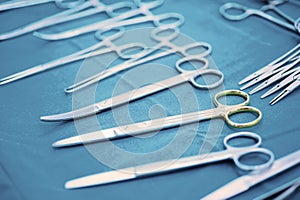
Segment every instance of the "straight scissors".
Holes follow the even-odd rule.
[[[169,88],[186,82],[190,82],[194,87],[201,89],[209,89],[217,87],[223,83],[223,74],[219,71],[212,69],[208,69],[208,61],[204,58],[193,56],[195,57],[186,57],[179,59],[176,63],[176,68],[180,73],[179,75],[160,81],[160,82],[145,86],[123,94],[110,98],[89,106],[80,109],[65,113],[56,115],[49,116],[45,116],[41,117],[41,121],[63,121],[81,118],[95,114],[114,107],[127,103],[130,101],[136,100],[146,96]],[[196,82],[195,78],[208,74],[219,76],[221,78],[215,82],[207,85],[202,85]],[[180,66],[189,62],[196,62],[203,65],[203,67],[198,69],[192,70],[185,70]]]
[[[274,161],[274,157],[273,153],[269,150],[264,148],[259,148],[262,140],[260,136],[254,133],[248,132],[238,132],[227,136],[224,138],[223,143],[225,147],[225,150],[206,154],[193,156],[171,160],[162,161],[116,170],[109,172],[100,173],[87,176],[79,178],[66,182],[65,187],[68,189],[72,189],[85,187],[106,184],[116,182],[151,176],[159,174],[166,173],[174,171],[181,170],[192,167],[199,166],[229,159],[233,160],[235,165],[239,168],[243,170],[260,170],[265,169],[271,166]],[[265,155],[269,158],[264,163],[256,165],[250,165],[246,163],[241,162],[240,158],[250,154],[255,154],[261,155]],[[241,138],[251,139],[255,141],[255,144],[238,147],[230,145],[229,141],[234,140],[238,140]]]
[[[298,150],[288,155],[274,161],[273,165],[269,168],[261,171],[262,172],[256,173],[258,172],[251,173],[247,175],[242,176],[232,181],[208,195],[200,199],[203,199],[201,200],[223,199],[228,199],[234,196],[246,191],[253,186],[257,185],[263,181],[268,179],[294,166],[300,163],[300,150]]]
[[[4,40],[13,38],[19,36],[44,28],[62,23],[74,20],[93,15],[99,13],[106,12],[110,17],[114,17],[120,14],[120,10],[121,11],[126,8],[132,10],[136,7],[132,2],[123,2],[107,5],[100,3],[99,0],[89,0],[71,9],[66,10],[48,17],[29,24],[8,32],[0,34],[0,40]],[[70,3],[75,3],[73,2],[67,2]]]
[[[161,130],[163,128],[170,128],[186,124],[195,123],[200,121],[207,120],[215,118],[223,118],[228,125],[237,128],[244,128],[253,126],[260,122],[262,117],[262,113],[257,109],[253,107],[247,106],[250,101],[249,95],[241,91],[235,90],[227,90],[216,94],[213,101],[216,107],[212,109],[208,110],[195,112],[158,119],[151,120],[122,126],[99,131],[89,133],[64,139],[53,143],[53,147],[61,147],[70,146],[88,143],[98,142],[121,138],[131,136],[147,133],[148,132]],[[249,112],[254,113],[257,117],[253,120],[249,122],[243,123],[237,123],[231,120],[230,116],[238,113],[242,113]],[[239,104],[235,105],[227,105],[220,103],[218,99],[224,96],[229,96],[227,95],[239,96],[245,99],[245,101]]]
[[[285,28],[293,31],[299,34],[300,32],[300,17],[296,20],[293,19],[276,7],[276,6],[284,3],[287,1],[281,0],[276,0],[272,1],[267,1],[270,3],[269,4],[262,7],[258,10],[259,9],[252,9],[242,5],[235,3],[227,3],[220,7],[219,11],[223,16],[224,17],[229,20],[238,21],[245,19],[251,15],[255,15],[268,20],[276,24]],[[273,11],[283,18],[286,22],[272,16],[265,12],[269,10]],[[230,14],[229,11],[233,9],[238,10],[242,12],[241,14]]]
[[[93,76],[79,82],[65,89],[65,93],[71,93],[77,91],[100,81],[118,73],[125,70],[135,67],[144,63],[158,59],[176,53],[180,54],[185,57],[190,56],[196,55],[202,57],[204,57],[210,54],[212,50],[211,46],[207,43],[202,42],[200,43],[198,42],[189,44],[182,46],[178,46],[171,42],[179,36],[179,31],[177,28],[165,27],[158,27],[153,29],[151,33],[151,38],[159,43],[143,52],[139,57],[136,57],[118,65],[110,68],[99,73]],[[205,51],[199,54],[200,53],[193,54],[192,50],[196,50]],[[164,51],[154,54],[155,52],[164,49]]]
[[[25,7],[29,6],[38,5],[46,3],[53,2],[60,8],[73,8],[83,3],[86,0],[71,0],[73,1],[67,0],[11,0],[0,4],[0,11],[10,10],[13,9]]]
[[[126,44],[119,46],[115,45],[113,41],[117,39],[121,38],[124,33],[124,30],[119,28],[120,29],[109,30],[114,34],[106,36],[107,31],[103,32],[97,32],[97,38],[102,41],[98,43],[80,51],[58,59],[51,61],[47,63],[38,65],[28,69],[1,79],[0,80],[0,86],[32,75],[64,65],[70,63],[87,58],[96,56],[112,52],[116,52],[121,58],[126,59],[133,58],[136,56],[138,56],[143,53],[138,51],[134,53],[130,52],[134,49],[145,51],[146,46],[141,43],[136,43],[138,42]],[[129,51],[129,54],[125,53]]]
[[[183,24],[184,20],[183,16],[179,14],[175,13],[167,13],[159,15],[154,15],[150,10],[161,5],[163,2],[163,0],[159,0],[147,2],[143,2],[140,0],[134,0],[138,8],[124,13],[110,19],[103,21],[84,26],[60,33],[50,34],[46,34],[38,32],[35,32],[34,35],[42,39],[49,40],[58,40],[65,39],[81,35],[86,33],[93,32],[99,30],[104,30],[122,26],[126,26],[131,25],[138,24],[146,22],[153,22],[155,26],[166,26],[177,27]],[[144,16],[138,17],[140,15]]]

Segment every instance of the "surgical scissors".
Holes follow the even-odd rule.
[[[121,38],[125,31],[121,28],[117,29],[106,31],[97,33],[97,37],[102,41],[87,48],[77,52],[61,58],[51,61],[47,63],[38,65],[28,69],[1,79],[0,80],[0,86],[32,75],[64,65],[70,63],[87,58],[96,56],[112,52],[116,52],[121,58],[126,59],[133,58],[140,55],[147,47],[141,43],[136,43],[138,42],[126,44],[119,46],[115,45],[113,41],[119,38]],[[127,51],[133,50],[134,49],[138,49],[136,50],[142,49],[142,52],[138,52],[126,54]],[[113,32],[113,35],[106,36],[108,32]]]
[[[177,46],[171,42],[179,36],[179,31],[177,28],[165,27],[157,27],[151,31],[151,38],[159,43],[144,52],[138,57],[129,60],[116,66],[112,67],[93,76],[77,83],[65,89],[65,92],[71,93],[84,88],[88,86],[111,76],[122,71],[132,68],[144,63],[151,61],[173,54],[178,53],[185,57],[193,55],[192,50],[199,49],[205,49],[204,53],[198,54],[199,53],[193,54],[203,57],[208,56],[211,52],[211,46],[207,43],[200,42],[188,44],[184,46]],[[154,54],[157,50],[167,49],[162,52]]]
[[[19,36],[44,28],[62,23],[74,20],[93,15],[99,13],[106,12],[110,17],[114,17],[120,14],[120,13],[116,11],[122,11],[122,9],[127,8],[131,10],[136,6],[131,2],[123,2],[107,5],[100,3],[99,0],[89,0],[75,7],[43,19],[37,21],[8,32],[0,34],[0,40],[4,40],[13,38]]]
[[[287,29],[291,30],[299,34],[300,32],[300,17],[296,20],[293,19],[276,7],[276,6],[286,2],[287,1],[281,0],[275,0],[273,1],[269,1],[268,0],[269,4],[262,7],[259,10],[255,9],[251,9],[245,6],[235,3],[227,3],[220,7],[219,11],[223,16],[224,17],[229,20],[237,21],[245,19],[250,16],[253,15],[259,16]],[[281,20],[270,15],[265,13],[265,12],[269,10],[272,10],[280,16],[288,22],[286,22]],[[242,11],[242,13],[240,14],[229,14],[228,10],[232,10],[231,9]]]
[[[166,173],[174,171],[186,169],[192,167],[204,165],[229,159],[233,160],[234,164],[239,168],[246,171],[255,170],[260,170],[265,169],[271,166],[274,161],[274,154],[270,150],[263,148],[259,148],[262,140],[260,136],[254,133],[250,132],[239,132],[228,135],[224,138],[223,143],[225,147],[225,150],[217,152],[210,153],[171,160],[161,161],[132,167],[116,170],[109,172],[100,173],[87,176],[68,181],[65,185],[65,188],[70,189],[80,188],[111,183],[145,177]],[[255,165],[251,165],[241,161],[241,157],[245,157],[251,154],[264,155],[269,158],[263,163]],[[230,144],[229,141],[242,139],[241,138],[251,139],[255,141],[255,144],[250,145],[246,145],[237,147]]]
[[[117,16],[113,18],[103,21],[84,26],[67,31],[53,34],[46,34],[38,32],[34,32],[34,35],[42,39],[49,40],[58,40],[65,39],[100,30],[104,30],[108,29],[122,26],[126,26],[136,24],[147,22],[153,22],[155,26],[164,26],[177,27],[183,24],[184,19],[183,16],[177,13],[168,13],[157,15],[152,14],[150,10],[161,5],[163,2],[163,0],[159,0],[147,2],[143,2],[140,0],[134,0],[138,8],[124,13]],[[144,16],[138,17],[140,15]]]
[[[288,155],[274,161],[273,165],[269,168],[261,171],[259,172],[255,172],[248,174],[247,174],[236,179],[223,186],[212,193],[200,199],[203,199],[201,200],[222,199],[228,199],[234,196],[246,191],[257,184],[261,183],[261,182],[270,178],[300,163],[300,150],[298,150]]]
[[[182,125],[199,122],[205,120],[216,118],[223,118],[226,123],[230,126],[237,128],[244,128],[253,126],[260,122],[262,117],[262,113],[257,109],[253,107],[247,106],[249,104],[250,100],[249,96],[245,93],[241,91],[235,90],[227,90],[216,94],[213,101],[216,107],[210,110],[200,111],[189,113],[157,119],[121,126],[89,133],[84,134],[60,140],[54,143],[53,142],[53,147],[61,147],[70,146],[88,143],[98,142],[131,136],[142,134],[153,131],[161,130],[163,128],[170,128]],[[238,113],[242,113],[244,112],[250,112],[256,114],[257,118],[249,122],[243,123],[237,123],[231,120],[230,117],[231,116]],[[225,105],[220,103],[218,99],[224,96],[228,96],[229,95],[238,96],[243,98],[246,100],[240,104],[234,105]]]
[[[29,6],[38,5],[46,3],[53,2],[60,8],[73,8],[83,3],[86,0],[71,0],[73,1],[67,0],[11,0],[0,4],[0,11],[10,10],[13,9],[25,7]]]
[[[186,82],[190,82],[194,87],[201,89],[209,89],[214,88],[222,84],[223,80],[223,74],[219,71],[212,69],[208,69],[208,61],[205,59],[200,57],[186,57],[179,59],[176,63],[176,68],[180,73],[179,75],[160,81],[160,82],[145,86],[111,98],[83,108],[69,112],[61,114],[49,116],[45,116],[41,117],[41,121],[63,121],[81,118],[95,114],[114,107],[127,103],[130,101],[136,100],[146,96],[169,88]],[[196,82],[195,78],[207,74],[213,74],[221,78],[215,82],[208,85],[202,85]],[[200,63],[204,66],[198,69],[192,70],[185,70],[180,66],[190,62]]]

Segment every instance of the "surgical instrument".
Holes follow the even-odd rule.
[[[212,193],[200,199],[203,199],[201,200],[222,199],[227,199],[234,196],[246,191],[252,187],[253,186],[286,170],[300,163],[300,150],[297,150],[297,151],[290,154],[279,159],[277,159],[269,169],[261,170],[261,172],[253,171],[255,172],[240,177],[232,181],[218,189]]]
[[[280,83],[276,85],[261,97],[262,98],[264,98],[268,96],[277,91],[288,84],[291,84],[288,86],[273,99],[270,102],[271,105],[273,105],[282,99],[289,94],[293,92],[296,88],[300,86],[300,69],[298,68],[295,72],[282,81]]]
[[[116,52],[120,57],[125,59],[134,58],[135,56],[139,56],[142,52],[139,52],[128,54],[125,53],[130,50],[137,49],[137,50],[141,49],[145,52],[146,46],[140,43],[131,43],[120,46],[114,45],[113,41],[121,37],[124,33],[123,29],[115,29],[108,32],[113,32],[113,35],[106,36],[107,31],[103,32],[98,32],[97,37],[102,41],[98,43],[87,48],[77,52],[69,55],[49,62],[44,64],[41,64],[15,74],[8,76],[4,78],[0,79],[0,85],[2,85],[36,74],[51,69],[73,62],[87,58],[96,56],[112,52]]]
[[[299,34],[300,32],[300,26],[299,22],[300,18],[296,20],[293,19],[276,7],[276,6],[286,2],[287,1],[279,0],[275,0],[273,1],[269,1],[269,4],[262,7],[258,10],[259,9],[252,9],[248,8],[245,6],[235,3],[227,3],[220,7],[219,11],[223,16],[224,17],[229,20],[237,21],[245,19],[250,16],[253,15],[259,16],[287,29],[291,30]],[[273,11],[287,21],[283,21],[270,15],[265,12],[269,10]],[[238,10],[242,12],[241,14],[229,14],[228,10],[230,10],[233,9]]]
[[[228,91],[223,91],[215,95],[213,101],[216,107],[210,110],[200,111],[189,113],[157,119],[116,127],[98,131],[84,134],[60,140],[54,143],[53,142],[53,147],[61,147],[70,146],[88,143],[98,142],[138,135],[153,131],[174,127],[187,124],[194,123],[215,118],[223,118],[226,123],[230,126],[237,128],[244,128],[253,126],[260,122],[262,117],[262,113],[257,109],[253,107],[247,106],[250,100],[249,96],[245,93],[241,91],[235,90],[226,90]],[[249,112],[253,113],[258,116],[253,120],[249,122],[243,123],[239,123],[233,122],[230,118],[230,116],[239,113],[244,113]],[[234,105],[225,105],[219,102],[219,98],[230,95],[242,97],[246,100],[240,104]]]
[[[250,75],[238,83],[241,84],[247,83],[241,88],[243,90],[260,82],[265,81],[258,86],[249,92],[253,94],[269,86],[277,81],[286,77],[288,77],[285,79],[263,95],[260,98],[264,98],[272,94],[288,84],[293,83],[288,87],[270,102],[271,105],[273,105],[297,88],[299,84],[299,67],[294,67],[299,65],[300,61],[300,43],[298,45],[283,55],[266,66],[255,72]]]
[[[177,28],[163,27],[157,27],[151,31],[151,38],[159,43],[143,52],[143,54],[139,57],[132,59],[103,71],[93,76],[74,84],[65,89],[65,92],[70,93],[84,88],[90,85],[98,82],[115,74],[120,72],[137,66],[147,62],[151,61],[170,55],[177,53],[183,56],[188,56],[195,55],[203,57],[208,56],[211,52],[211,47],[208,43],[200,42],[193,43],[182,46],[177,46],[171,42],[179,36],[179,31]],[[193,54],[193,50],[198,50],[202,51],[204,48],[204,52],[200,54],[199,53]],[[163,49],[165,51],[158,52]]]
[[[136,7],[132,2],[123,2],[107,5],[100,3],[99,0],[89,0],[71,9],[69,9],[53,15],[37,21],[20,27],[8,32],[0,34],[0,40],[4,40],[14,38],[40,29],[70,21],[90,16],[99,13],[106,12],[110,17],[114,17],[120,14],[115,12],[121,11],[125,8],[132,10]]]
[[[265,74],[269,75],[267,76],[268,78],[270,73],[272,75],[274,71],[290,61],[292,61],[298,56],[300,56],[300,44],[298,44],[289,51],[275,60],[270,63],[264,67],[253,73],[248,76],[242,80],[238,83],[239,85],[243,84],[247,82],[254,81],[248,84],[250,85],[248,85],[243,87],[242,89],[245,89],[261,81],[263,79],[259,77]]]
[[[49,116],[45,116],[41,117],[41,121],[63,121],[81,118],[95,114],[114,107],[127,103],[130,101],[136,100],[146,96],[169,88],[186,82],[190,82],[194,87],[201,89],[209,89],[214,88],[222,84],[223,80],[223,74],[219,71],[212,69],[208,69],[208,62],[206,59],[199,57],[186,57],[179,59],[176,63],[176,68],[180,74],[170,78],[163,80],[159,82],[148,85],[111,98],[83,108],[69,112],[61,114]],[[220,77],[220,79],[214,83],[207,85],[202,85],[197,83],[195,79],[200,76],[204,75],[207,74],[211,74]],[[202,68],[191,70],[184,70],[180,65],[191,62],[202,64],[203,66]]]
[[[251,94],[253,94],[265,88],[275,82],[279,80],[293,72],[294,72],[293,67],[298,65],[300,62],[300,56],[299,56],[295,58],[291,63],[287,64],[279,69],[273,71],[273,72],[269,74],[273,76],[271,77],[265,81],[249,92]]]
[[[271,191],[256,198],[253,200],[281,200],[286,199],[299,188],[300,184],[300,177],[297,178]]]
[[[274,161],[274,157],[273,153],[269,150],[264,148],[259,148],[262,140],[260,136],[254,133],[248,132],[239,132],[228,135],[224,138],[223,143],[226,149],[222,151],[181,158],[170,160],[156,162],[122,169],[114,170],[110,172],[99,173],[79,178],[66,182],[65,188],[72,189],[92,186],[105,184],[146,177],[170,172],[180,170],[186,169],[192,167],[204,165],[229,159],[233,160],[235,165],[240,169],[249,171],[252,170],[261,170],[270,167]],[[250,165],[241,161],[240,158],[250,154],[255,154],[261,154],[267,156],[268,158],[265,163],[254,165]],[[230,140],[237,140],[241,138],[252,139],[257,143],[251,145],[247,145],[239,147],[234,146],[229,143]]]
[[[57,40],[66,39],[99,30],[104,30],[116,27],[125,26],[147,22],[153,22],[155,26],[164,26],[177,27],[183,24],[184,19],[183,16],[177,13],[168,13],[157,15],[152,14],[150,10],[161,5],[163,2],[163,0],[159,0],[151,2],[143,2],[140,0],[135,0],[136,5],[137,4],[138,8],[124,13],[112,18],[99,22],[77,28],[71,30],[53,34],[46,34],[38,32],[35,32],[34,35],[42,39],[49,40]]]
[[[11,1],[7,1],[0,4],[0,11],[10,10],[13,9],[25,7],[30,6],[38,5],[46,3],[52,2],[56,3],[57,6],[61,8],[73,8],[79,5],[85,1],[86,0],[71,0],[73,1],[67,0],[9,0]]]

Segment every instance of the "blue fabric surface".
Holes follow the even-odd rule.
[[[72,95],[66,95],[62,90],[74,82],[81,62],[77,62],[0,87],[0,125],[0,199],[5,200],[26,199],[30,200],[41,199],[122,199],[126,200],[139,199],[170,199],[177,200],[188,199],[192,200],[200,198],[239,176],[240,172],[231,161],[220,162],[170,174],[77,190],[67,190],[63,188],[65,181],[77,177],[112,170],[94,158],[84,146],[61,149],[52,149],[51,144],[60,139],[76,135],[76,128],[73,122],[63,123],[46,123],[39,120],[39,116],[70,111],[72,107]],[[181,32],[196,40],[210,43],[213,47],[212,58],[216,65],[225,75],[225,89],[238,89],[238,81],[270,62],[296,45],[299,41],[299,36],[257,17],[252,17],[239,22],[226,21],[219,13],[218,8],[228,1],[222,0],[198,0],[184,1],[166,0],[164,5],[154,10],[154,13],[176,12],[185,16],[185,24],[180,28]],[[299,91],[295,91],[275,106],[269,106],[268,102],[273,96],[263,100],[259,98],[264,91],[251,96],[251,105],[260,109],[264,115],[261,124],[245,130],[256,132],[263,138],[263,146],[273,151],[277,159],[299,149]],[[21,37],[0,42],[1,78],[27,68],[68,54],[93,44],[95,40],[92,34],[64,41],[46,42],[27,34]],[[129,107],[119,107],[114,110],[121,115],[124,109],[130,109],[131,120],[140,121],[155,117],[161,112],[166,115],[181,114],[178,101],[172,92],[168,90],[131,103]],[[53,3],[0,13],[0,33],[9,30],[17,26],[28,23],[60,11]],[[114,141],[115,145],[131,152],[146,153],[162,148],[174,138],[178,128],[161,131],[152,137],[144,138],[130,138]],[[232,199],[251,199],[299,176],[299,165],[261,184]],[[203,141],[203,136],[212,123],[223,125],[221,118],[182,127],[181,131],[187,133],[185,137],[180,138],[182,142],[192,136],[188,133],[196,129],[198,133],[183,156],[196,155]],[[208,91],[201,91],[191,87],[188,83],[173,88],[189,97],[189,91],[195,91],[200,109],[210,109],[212,105]],[[97,101],[110,97],[113,93],[116,84],[126,72],[99,83],[95,97]],[[161,157],[151,157],[143,161],[121,158],[106,152],[113,162],[120,167],[128,167],[138,163],[146,163],[152,161],[158,161],[176,154],[176,147]],[[107,111],[97,116],[103,128],[113,127],[117,123],[113,120],[113,111]],[[238,130],[225,125],[222,130],[221,136],[214,150],[221,150],[223,137]],[[161,61],[171,67],[165,78],[178,74],[173,68],[176,59],[172,57]],[[291,4],[280,6],[295,17],[299,14],[299,7]],[[241,1],[246,5],[257,8],[261,5],[261,1]],[[161,104],[165,111],[158,109],[149,114],[148,110],[154,104]],[[95,131],[97,127],[89,126],[89,119],[85,119],[85,132]],[[46,32],[64,30],[64,25],[42,30]],[[129,83],[117,91],[127,91],[134,88]],[[127,124],[129,119],[121,118],[117,124]],[[185,112],[192,111],[193,106],[186,104]],[[294,195],[291,199],[300,199],[299,193]],[[153,74],[157,73],[162,78],[161,72],[153,70]],[[80,103],[85,106],[90,99]],[[212,90],[213,94],[222,88]],[[112,3],[111,0],[103,3]]]

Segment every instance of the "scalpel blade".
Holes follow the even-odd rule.
[[[273,165],[269,169],[265,170],[264,169],[261,173],[255,172],[253,172],[247,175],[245,175],[236,179],[232,181],[208,195],[202,198],[207,200],[210,199],[227,199],[243,192],[247,190],[251,187],[269,178],[290,168],[300,163],[300,150],[297,151],[292,153],[275,161]]]

